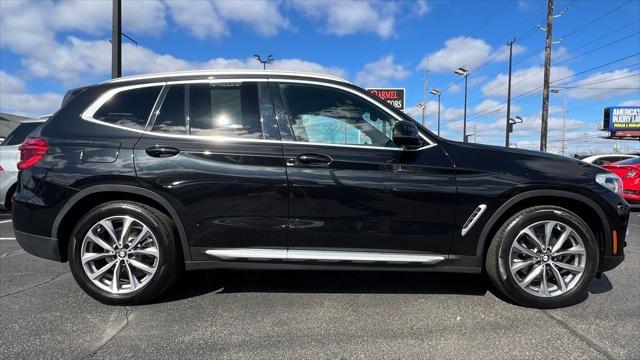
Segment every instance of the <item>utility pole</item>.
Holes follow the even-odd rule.
[[[565,135],[566,131],[567,111],[568,113],[567,104],[567,99],[565,95],[564,100],[564,113],[562,131],[562,140],[561,155],[565,155],[566,142],[566,138]]]
[[[112,48],[112,78],[117,78],[122,76],[122,69],[121,46],[121,29],[122,25],[121,20],[121,0],[112,0],[112,42],[111,40]]]
[[[422,126],[425,126],[426,118],[427,99],[428,85],[428,74],[429,72],[427,66],[425,66],[423,90],[423,105],[424,105],[422,109],[422,121],[421,119]]]
[[[474,143],[477,143],[477,126],[478,125],[474,124]]]
[[[547,148],[548,117],[549,95],[551,56],[552,35],[553,15],[553,0],[547,0],[547,16],[546,31],[545,54],[544,72],[543,95],[542,105],[541,128],[540,151],[546,152]]]
[[[509,46],[509,64],[508,83],[507,106],[506,113],[505,136],[505,147],[509,148],[510,141],[509,136],[510,138],[510,121],[511,115],[510,117],[511,105],[511,90],[512,68],[512,49],[516,39],[514,39],[506,44]]]

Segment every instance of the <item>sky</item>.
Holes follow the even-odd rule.
[[[468,85],[467,126],[471,141],[504,146],[508,64],[508,42],[514,39],[511,114],[523,118],[511,135],[511,143],[520,148],[539,149],[545,33],[538,25],[546,25],[546,0],[499,1],[422,0],[410,1],[308,0],[123,0],[123,32],[137,43],[123,38],[123,71],[125,75],[192,69],[261,68],[252,54],[274,55],[275,60],[268,68],[325,73],[340,76],[362,87],[400,87],[406,89],[406,111],[421,122],[421,111],[416,105],[424,101],[424,74],[428,70],[427,87],[441,89],[441,135],[461,141],[464,100],[464,80],[452,71],[461,66],[469,68]],[[616,141],[600,139],[605,133],[598,130],[605,106],[640,105],[640,0],[555,0],[553,30],[551,87],[559,92],[550,94],[548,152],[561,152],[563,122],[565,126],[565,154],[620,151],[640,151],[639,141]],[[0,112],[34,116],[55,112],[68,89],[103,81],[110,77],[111,0],[36,1],[0,0]],[[437,98],[429,94],[427,98],[426,126],[435,132],[437,117]]]

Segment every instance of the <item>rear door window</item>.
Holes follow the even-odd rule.
[[[185,109],[185,85],[171,85],[169,89],[157,116],[152,131],[157,132],[179,134],[186,134]]]
[[[97,110],[92,118],[111,124],[138,130],[144,130],[162,86],[150,86],[121,91],[117,93]]]
[[[188,89],[189,116],[188,121],[191,135],[208,136],[222,136],[259,139],[263,138],[258,96],[258,88],[256,83],[235,83],[233,84],[189,84]]]

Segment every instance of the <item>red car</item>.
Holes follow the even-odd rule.
[[[640,157],[637,157],[604,165],[603,167],[619,176],[623,181],[624,198],[631,204],[636,205],[640,205]]]

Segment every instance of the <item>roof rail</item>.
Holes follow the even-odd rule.
[[[306,72],[286,71],[266,70],[244,69],[231,70],[233,69],[229,69],[227,70],[206,70],[184,71],[157,73],[122,77],[113,79],[103,82],[104,83],[114,83],[127,81],[162,78],[165,77],[177,77],[200,76],[240,75],[251,76],[259,75],[288,76],[296,76],[328,80],[349,83],[348,81],[337,76]]]

